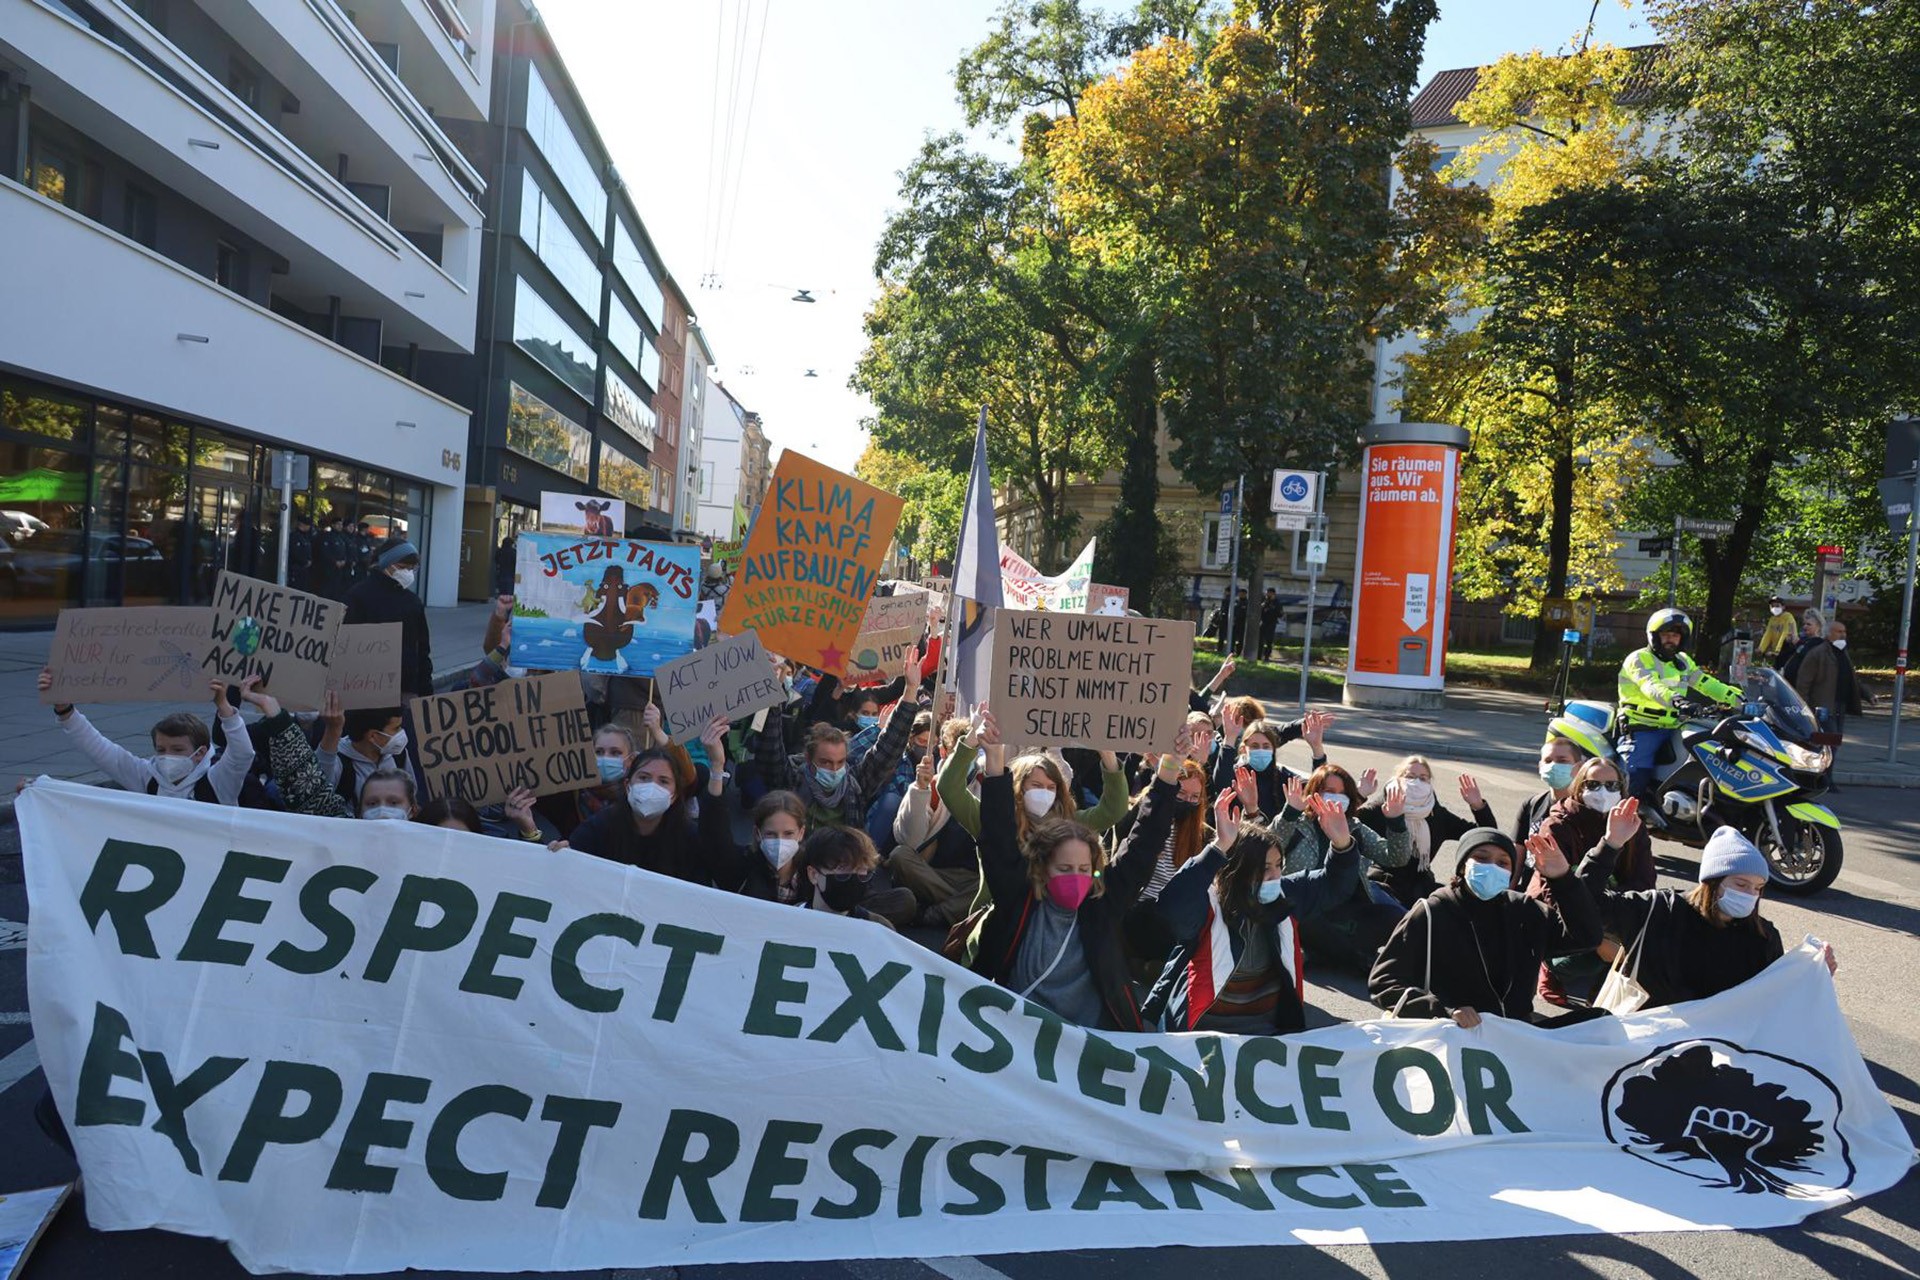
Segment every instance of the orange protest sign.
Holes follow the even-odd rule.
[[[901,499],[788,449],[775,469],[770,488],[749,535],[719,623],[722,632],[756,631],[766,649],[836,675],[842,672],[878,580],[880,567],[904,506]]]

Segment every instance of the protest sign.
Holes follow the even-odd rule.
[[[1005,545],[1001,549],[1002,589],[1007,606],[1026,609],[1068,612],[1089,612],[1089,590],[1096,539],[1090,539],[1072,563],[1061,574],[1049,577],[1040,573],[1036,567]]]
[[[1152,753],[1170,750],[1187,716],[1194,628],[1190,622],[1004,609],[995,610],[993,659],[989,701],[1005,737],[1012,742],[1045,742],[1124,752]]]
[[[602,674],[651,675],[660,664],[694,651],[700,551],[692,544],[655,543],[623,538],[583,538],[565,534],[525,532],[517,540],[516,594],[510,663],[533,670],[575,669]]]
[[[204,678],[223,677],[236,685],[249,676],[259,676],[263,687],[289,710],[318,710],[324,697],[333,646],[346,609],[343,603],[223,570],[216,583],[211,634],[201,665]]]
[[[1108,616],[1127,616],[1130,599],[1130,588],[1096,583],[1090,583],[1088,589],[1086,612]]]
[[[339,628],[330,665],[329,688],[338,695],[343,710],[400,707],[405,700],[400,681],[403,626],[400,622],[385,623],[344,624]]]
[[[626,530],[626,504],[622,499],[601,498],[545,490],[541,495],[540,520],[542,530],[571,534],[580,537],[623,538]]]
[[[52,704],[198,700],[207,696],[209,676],[202,674],[199,665],[211,642],[213,610],[203,607],[175,606],[62,609],[47,657],[55,679],[52,687],[40,695],[41,702]]]
[[[684,744],[699,738],[716,715],[735,721],[761,709],[781,704],[787,694],[756,634],[750,631],[720,639],[688,656],[661,666],[656,674],[663,719],[674,741]]]
[[[464,799],[478,807],[504,801],[512,791],[524,787],[541,796],[599,784],[591,749],[592,730],[579,678],[570,672],[517,679],[411,700],[417,758],[433,796]]]
[[[39,779],[17,805],[34,926],[26,965],[35,1044],[82,1169],[94,1229],[164,1228],[227,1240],[248,1269],[340,1274],[417,1270],[542,1271],[1146,1246],[1428,1241],[1783,1226],[1896,1184],[1914,1162],[1913,1142],[1861,1059],[1817,948],[1801,947],[1720,997],[1545,1034],[1521,1021],[1380,1020],[1282,1036],[1124,1034],[1074,1026],[884,927],[721,892],[569,851],[534,855],[522,844],[413,824],[339,820],[192,804]],[[844,1079],[850,1062],[867,1064],[855,1107],[821,1107],[818,1081]]]
[[[731,634],[753,629],[770,650],[838,676],[844,671],[848,649],[858,631],[904,504],[901,498],[829,468],[790,449],[783,453],[764,503],[750,533],[721,617],[721,630]]]
[[[915,588],[896,586],[893,595],[875,597],[870,601],[865,618],[852,646],[842,678],[844,684],[886,683],[898,677],[908,650],[919,641],[927,626],[930,595]]]

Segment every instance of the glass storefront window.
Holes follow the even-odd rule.
[[[599,487],[609,493],[624,499],[639,510],[651,506],[652,480],[650,468],[645,464],[636,460],[609,442],[603,441],[600,466]]]
[[[591,345],[547,303],[523,276],[516,279],[514,330],[516,344],[565,382],[589,403],[593,401],[595,373],[598,362]]]
[[[538,69],[529,62],[527,66],[527,87],[524,122],[529,134],[558,177],[564,189],[592,226],[603,226],[606,210],[606,194],[597,169],[577,140]]]
[[[0,391],[0,428],[77,444],[86,444],[89,405],[63,396],[10,386]]]
[[[588,316],[598,319],[602,276],[595,255],[589,253],[565,222],[563,216],[548,198],[531,171],[523,171],[520,234]]]
[[[633,234],[622,219],[616,217],[614,239],[614,266],[621,278],[625,282],[656,332],[664,328],[664,295]]]
[[[627,383],[623,377],[609,368],[605,382],[606,400],[604,411],[609,420],[631,437],[643,448],[652,449],[656,427],[656,416],[639,391]]]
[[[517,384],[511,384],[506,444],[513,451],[585,484],[589,473],[590,433]]]
[[[8,620],[51,619],[60,608],[78,604],[89,551],[85,530],[91,470],[85,455],[13,441],[0,441],[0,617]]]

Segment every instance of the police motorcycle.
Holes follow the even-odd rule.
[[[1660,821],[1646,824],[1651,836],[1699,849],[1717,827],[1728,824],[1747,836],[1766,858],[1779,891],[1809,896],[1832,883],[1843,864],[1841,825],[1831,809],[1812,800],[1826,791],[1832,760],[1832,737],[1819,730],[1813,711],[1795,689],[1772,667],[1754,666],[1746,671],[1742,706],[1732,713],[1710,701],[1685,697],[1674,704],[1685,723],[1671,732],[1669,744],[1660,752],[1654,798]],[[1624,731],[1616,723],[1612,704],[1572,700],[1564,714],[1589,726],[1598,736],[1615,743]]]

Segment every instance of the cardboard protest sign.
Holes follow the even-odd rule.
[[[505,680],[493,685],[411,700],[417,756],[432,796],[463,799],[478,807],[504,801],[511,792],[524,786],[540,796],[600,784],[591,751],[592,731],[580,679],[572,672]]]
[[[1730,991],[1554,1036],[1501,1016],[1466,1031],[1445,1018],[1376,1018],[1283,1036],[1133,1032],[1077,1026],[888,929],[765,902],[577,853],[402,822],[359,822],[195,804],[42,779],[25,789],[17,809],[34,940],[26,968],[35,1046],[84,1173],[93,1229],[165,1228],[224,1240],[254,1274],[627,1269],[803,1259],[941,1257],[998,1251],[1449,1240],[1779,1227],[1893,1187],[1912,1174],[1913,1138],[1861,1055],[1818,946],[1802,944]],[[837,1106],[803,1087],[880,1061]]]
[[[260,675],[263,687],[290,710],[314,710],[322,706],[331,654],[345,611],[345,604],[224,570],[216,583],[211,637],[200,667],[206,678],[223,677],[236,684],[250,676]]]
[[[339,695],[341,708],[345,710],[400,707],[405,699],[400,680],[403,626],[400,622],[343,625],[339,629],[332,656],[329,687]]]
[[[39,696],[42,702],[51,704],[197,700],[206,696],[210,677],[201,673],[200,662],[212,639],[213,611],[206,607],[160,606],[65,609],[60,611],[47,661],[55,676],[52,688]]]
[[[779,705],[786,698],[784,686],[754,632],[750,631],[718,640],[690,655],[661,666],[655,676],[666,727],[675,741],[684,744],[698,739],[716,715],[735,721],[763,708]]]
[[[918,642],[926,628],[930,595],[914,588],[897,587],[891,596],[874,596],[848,658],[842,681],[849,685],[874,682],[885,683],[897,677],[908,650]]]
[[[1187,716],[1194,630],[1192,622],[1004,609],[995,610],[993,659],[989,700],[1005,738],[1014,743],[1037,742],[1125,752],[1157,753],[1171,748]]]
[[[540,521],[542,530],[574,534],[578,536],[620,538],[625,536],[626,522],[626,502],[620,499],[599,498],[571,493],[546,491],[541,494]]]
[[[1090,583],[1088,587],[1086,612],[1106,616],[1126,616],[1130,599],[1130,588],[1096,583]]]
[[[721,630],[731,634],[753,629],[769,649],[836,675],[844,672],[848,650],[857,634],[879,576],[879,569],[903,509],[903,499],[829,468],[790,449],[781,456],[768,493],[749,537],[721,618]]]
[[[617,538],[583,538],[559,533],[523,532],[517,540],[516,595],[510,663],[533,670],[575,669],[602,674],[652,675],[659,665],[693,651],[700,567],[698,546]]]

